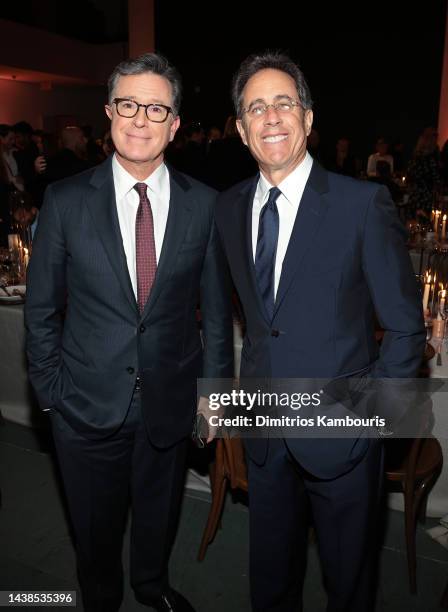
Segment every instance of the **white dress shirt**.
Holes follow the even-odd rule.
[[[133,187],[139,182],[144,182],[147,186],[147,195],[150,202],[153,216],[155,243],[157,262],[159,262],[168,217],[170,194],[169,172],[163,162],[149,177],[142,181],[138,181],[123,168],[114,154],[112,161],[113,178],[115,189],[116,203],[120,229],[130,277],[135,295],[137,295],[136,260],[135,227],[136,215],[140,200],[137,192]]]
[[[282,270],[283,263],[304,189],[312,167],[313,160],[308,151],[302,161],[277,187],[282,191],[276,202],[279,215],[279,232],[274,275],[274,296],[276,296]],[[273,187],[261,172],[254,198],[252,210],[252,236],[253,256],[255,260],[259,221],[260,213],[268,198],[269,190]]]
[[[393,174],[394,168],[394,161],[392,155],[389,154],[381,155],[378,153],[374,153],[369,156],[367,166],[367,174],[369,177],[373,177],[377,176],[377,164],[379,161],[383,161],[387,162],[390,166],[391,170],[391,174]]]

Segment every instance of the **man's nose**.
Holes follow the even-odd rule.
[[[265,124],[268,125],[276,125],[280,123],[281,123],[281,116],[277,109],[272,105],[268,105],[266,109],[265,116]]]
[[[141,127],[145,125],[148,120],[146,114],[146,108],[142,107],[139,107],[137,114],[134,116],[133,120],[134,124],[138,127]]]

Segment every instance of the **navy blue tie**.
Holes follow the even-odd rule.
[[[281,191],[276,187],[272,187],[269,192],[269,196],[267,202],[262,209],[260,213],[256,251],[255,262],[256,275],[259,289],[269,317],[272,320],[274,309],[274,281],[275,263],[279,230],[279,217],[276,202],[277,198],[281,195]]]

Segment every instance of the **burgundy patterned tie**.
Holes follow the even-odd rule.
[[[142,313],[151,290],[155,277],[157,266],[154,232],[154,228],[153,217],[150,202],[147,196],[147,185],[144,183],[137,183],[134,188],[136,189],[140,197],[140,201],[136,217],[136,224],[135,228],[136,236],[136,265],[137,287],[137,299],[140,313]]]

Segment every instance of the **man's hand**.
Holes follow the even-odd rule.
[[[34,168],[36,173],[38,174],[42,174],[46,170],[47,164],[46,159],[43,155],[39,155],[34,161]]]
[[[218,428],[217,426],[210,426],[210,417],[214,415],[218,415],[218,416],[222,414],[222,410],[221,406],[218,410],[213,410],[210,408],[209,399],[201,396],[198,401],[197,414],[203,416],[207,422],[208,426],[208,434],[207,443],[211,443],[216,436]]]

